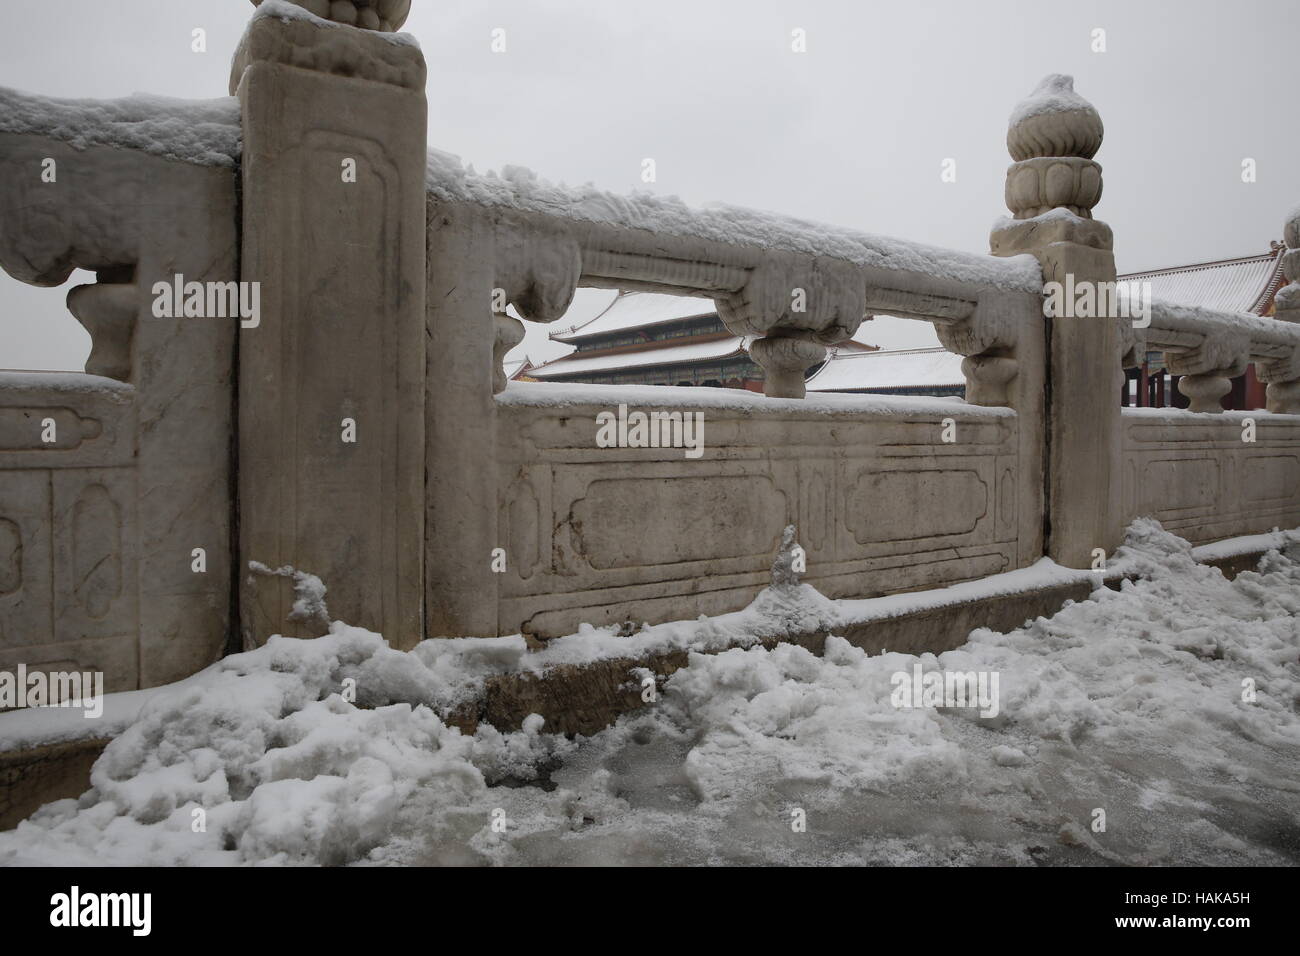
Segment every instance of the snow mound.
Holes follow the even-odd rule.
[[[0,843],[0,863],[16,864],[65,860],[76,865],[154,862],[162,865],[255,863],[331,865],[357,861],[391,835],[418,799],[461,808],[486,798],[488,781],[507,775],[527,777],[538,761],[570,745],[561,738],[540,734],[536,719],[522,733],[501,734],[489,727],[471,738],[448,726],[423,701],[449,696],[446,683],[415,656],[392,650],[375,633],[336,624],[328,636],[306,641],[276,637],[258,650],[226,658],[195,682],[149,701],[136,723],[111,742],[91,772],[92,789],[80,799],[50,803]]]
[[[1300,554],[1300,534],[1288,531],[1253,571],[1229,581],[1216,569],[1194,563],[1189,544],[1145,519],[1132,525],[1115,563],[1145,575],[1005,634],[978,629],[961,648],[937,655],[869,654],[832,635],[820,657],[797,645],[727,647],[743,624],[800,628],[834,617],[834,604],[803,585],[782,585],[725,624],[705,621],[650,628],[621,641],[691,647],[689,665],[671,676],[657,700],[593,737],[571,741],[547,733],[535,714],[514,734],[483,726],[472,738],[445,724],[446,708],[486,678],[525,666],[523,639],[427,641],[408,653],[391,650],[377,634],[337,623],[316,640],[275,639],[256,651],[231,657],[143,706],[139,719],[105,749],[85,796],[50,804],[0,840],[0,864],[784,863],[1267,864],[1300,862]],[[898,706],[899,677],[932,673],[986,675],[998,698],[990,713],[965,705]],[[590,629],[556,644],[551,663],[601,658],[618,645],[611,635]]]

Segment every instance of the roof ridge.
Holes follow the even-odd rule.
[[[700,295],[681,295],[676,293],[642,289],[620,290],[608,306],[587,321],[573,326],[550,333],[550,338],[556,341],[568,343],[571,339],[587,334],[604,334],[602,333],[586,333],[582,331],[603,319],[622,302],[633,296],[657,297],[675,300],[700,300],[699,310],[682,315],[640,321],[636,324],[623,327],[614,331],[624,331],[649,328],[670,323],[717,316],[717,309],[713,300]]]
[[[835,357],[856,357],[893,355],[901,353],[942,352],[950,351],[942,346],[926,346],[911,348],[889,349],[878,348],[868,351],[853,351],[845,353],[837,353]]]
[[[1286,280],[1282,267],[1282,258],[1281,252],[1286,248],[1283,246],[1277,250],[1277,259],[1272,273],[1264,288],[1252,304],[1250,312],[1262,316],[1266,304],[1271,301]]]
[[[566,329],[561,329],[548,333],[548,338],[558,341],[555,336],[572,334],[585,327],[603,316],[626,295],[631,294],[635,290],[626,290],[618,289],[618,293],[610,303],[585,322],[577,323]]]
[[[1275,259],[1280,260],[1279,249],[1273,249],[1263,253],[1200,262],[1138,270],[1121,274],[1116,277],[1122,279],[1138,276],[1194,271],[1217,266]]]

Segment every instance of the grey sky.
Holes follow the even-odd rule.
[[[693,205],[717,200],[975,252],[986,252],[989,227],[1003,206],[1006,117],[1046,72],[1067,72],[1103,116],[1105,193],[1095,213],[1114,227],[1120,271],[1263,252],[1300,198],[1300,127],[1283,111],[1300,20],[1296,0],[1133,0],[1095,3],[1030,0],[855,2],[848,0],[518,0],[415,0],[406,29],[420,40],[429,64],[429,141],[484,170],[523,164],[548,179],[678,195]],[[56,96],[113,97],[140,91],[201,98],[225,95],[230,56],[253,7],[247,0],[43,0],[41,18],[11,17],[0,37],[0,85]],[[65,291],[32,289],[0,273],[0,367],[80,368],[90,341],[62,305]],[[207,29],[208,53],[191,52],[191,30]],[[957,161],[957,182],[940,182],[941,163],[949,156]],[[529,351],[545,355],[545,330],[530,328]],[[507,52],[491,53],[491,30],[505,28]],[[1256,159],[1258,182],[1242,183],[1241,162]],[[641,183],[641,161],[656,161],[657,183]],[[793,29],[806,30],[807,53],[791,52]],[[1092,29],[1106,30],[1106,53],[1091,52]]]

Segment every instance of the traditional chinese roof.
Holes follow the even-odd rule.
[[[1265,315],[1268,311],[1274,295],[1285,281],[1281,271],[1281,245],[1276,243],[1274,249],[1266,254],[1126,274],[1119,277],[1124,280],[1150,282],[1152,296],[1159,300],[1222,311]]]
[[[685,319],[716,315],[716,308],[712,300],[649,292],[623,292],[596,316],[577,325],[551,334],[550,338],[556,341],[575,344],[599,336],[634,328],[648,328]]]
[[[721,359],[746,353],[745,340],[738,336],[723,336],[705,341],[684,341],[653,348],[634,350],[602,351],[598,354],[575,352],[531,370],[528,376],[541,380],[545,380],[577,374],[593,374],[617,370],[665,365],[679,365],[690,362]]]
[[[1285,281],[1280,265],[1282,246],[1279,242],[1265,254],[1124,274],[1120,279],[1150,282],[1153,297],[1159,300],[1229,312],[1267,314],[1274,295]],[[809,391],[899,390],[962,386],[961,357],[940,348],[915,348],[863,351],[872,347],[852,341],[832,350],[831,358],[808,380]],[[662,345],[573,353],[526,371],[529,377],[543,380],[637,368],[678,365],[727,358],[746,352],[748,343],[742,337],[713,334],[666,340]],[[577,345],[615,333],[717,315],[713,300],[647,292],[621,292],[596,315],[549,336],[554,341]],[[506,367],[508,378],[522,373],[519,368]],[[870,324],[863,326],[866,337],[872,333]]]
[[[516,380],[526,373],[532,371],[535,367],[528,356],[526,355],[521,358],[515,359],[506,359],[503,363],[503,370],[507,380]]]
[[[965,386],[965,379],[961,370],[962,356],[937,348],[888,350],[865,352],[842,352],[837,350],[806,382],[808,391],[866,391]]]

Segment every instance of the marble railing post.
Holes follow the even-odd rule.
[[[755,268],[741,289],[714,298],[719,316],[726,328],[735,335],[754,336],[749,347],[750,356],[765,372],[764,394],[768,397],[804,399],[806,395],[805,380],[806,370],[826,358],[827,347],[852,337],[866,316],[866,286],[857,268],[846,260],[816,259],[810,265],[777,253],[769,253],[765,261]]]
[[[1223,410],[1222,398],[1232,390],[1232,379],[1245,373],[1249,363],[1249,337],[1225,332],[1221,334],[1207,334],[1204,341],[1196,348],[1180,352],[1166,351],[1166,364],[1170,373],[1179,376],[1178,391],[1189,400],[1189,411],[1220,414]]]
[[[549,324],[561,318],[570,306],[582,272],[578,242],[542,217],[459,202],[441,202],[428,200],[427,309],[427,474],[426,636],[498,636],[500,583],[523,557],[504,533],[507,529],[499,519],[510,503],[502,501],[497,444],[497,404],[494,396],[506,390],[502,359],[524,337],[524,325],[505,310],[511,309],[525,320]]]
[[[765,371],[764,394],[768,397],[801,399],[806,397],[805,377],[808,369],[826,358],[827,348],[808,338],[795,335],[770,335],[752,341],[749,352],[750,356]]]
[[[506,383],[493,356],[504,355],[519,323],[494,309],[496,230],[490,213],[471,204],[429,204],[427,212],[427,281],[426,504],[426,637],[497,636],[499,575],[492,570],[492,550],[499,547],[495,388]]]
[[[1045,283],[1071,280],[1075,289],[1117,280],[1111,229],[1093,218],[1090,211],[1101,196],[1101,167],[1091,159],[1102,143],[1103,127],[1097,111],[1073,90],[1070,76],[1051,75],[1013,112],[1006,142],[1014,162],[1008,169],[1005,199],[1015,218],[996,224],[991,236],[991,252],[996,255],[1032,254],[1041,262]],[[1094,548],[1109,552],[1121,542],[1121,422],[1118,396],[1124,377],[1121,365],[1123,340],[1118,320],[1112,315],[1079,315],[1069,308],[1048,320],[1050,351],[1049,459],[1047,544],[1049,556],[1070,567],[1090,567]],[[1099,296],[1098,301],[1113,301],[1113,297]]]
[[[1287,358],[1256,363],[1256,369],[1259,380],[1267,385],[1266,395],[1267,411],[1277,413],[1300,414],[1300,348],[1295,348]],[[1277,294],[1275,300],[1275,318],[1280,321],[1300,324],[1300,207],[1290,214],[1284,229],[1287,251],[1283,254],[1282,267],[1288,282]]]
[[[245,643],[261,643],[274,632],[305,637],[320,635],[323,624],[295,612],[291,580],[250,574],[250,561],[276,569],[287,564],[323,579],[330,617],[381,632],[392,645],[407,648],[423,637],[426,128],[425,63],[419,48],[376,31],[294,15],[280,4],[258,10],[235,57],[230,86],[241,102],[243,128],[242,279],[260,284],[261,324],[240,334],[238,392],[241,627]]]

